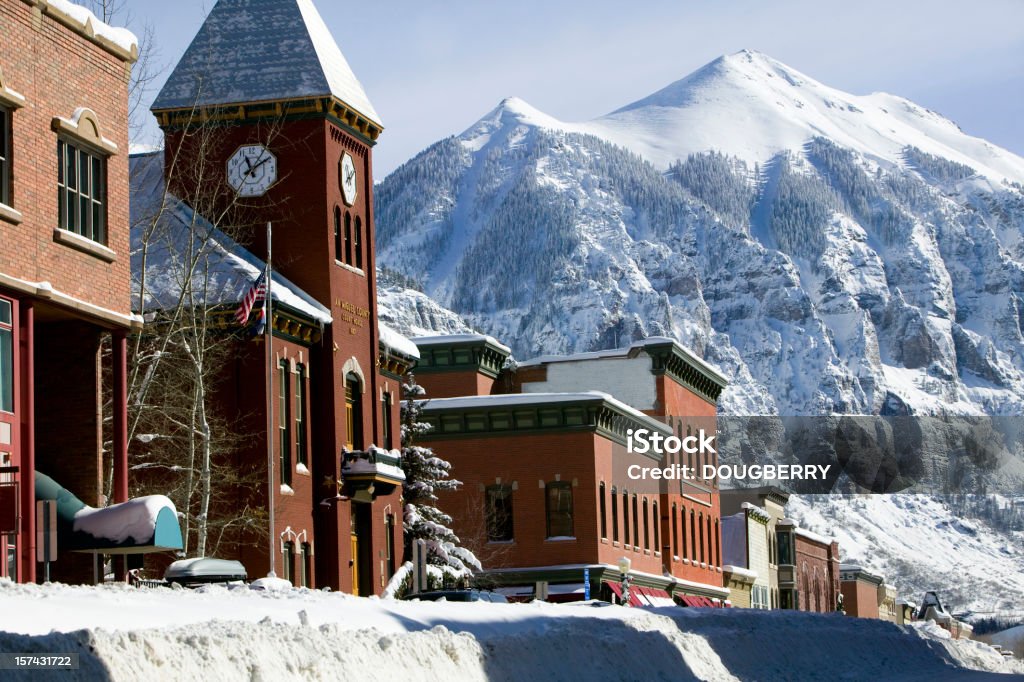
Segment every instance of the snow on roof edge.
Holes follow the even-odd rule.
[[[491,336],[483,334],[475,334],[463,333],[461,334],[435,335],[430,335],[414,337],[410,340],[418,346],[425,345],[441,345],[449,343],[474,342],[485,342],[496,346],[505,352],[511,354],[511,349],[507,346]]]
[[[532,358],[519,363],[519,368],[562,362],[569,362],[626,357],[635,349],[644,349],[648,346],[670,343],[701,369],[707,372],[724,385],[728,385],[728,379],[718,370],[676,340],[669,337],[655,336],[636,341],[629,346],[599,351],[594,351],[564,355],[543,355]]]
[[[87,35],[90,28],[94,36],[104,39],[133,58],[137,58],[139,41],[135,34],[127,28],[113,26],[99,19],[92,11],[85,7],[67,0],[45,0],[44,9],[62,14],[68,19],[82,26],[80,30]]]
[[[583,400],[603,400],[619,410],[655,428],[660,432],[672,434],[671,428],[636,409],[620,401],[609,394],[597,391],[566,393],[544,393],[504,394],[431,399],[425,399],[419,402],[423,403],[426,409],[463,409],[479,406],[505,407],[517,405],[544,404],[553,404]]]
[[[378,330],[380,343],[389,349],[411,358],[418,360],[420,356],[419,350],[415,343],[405,336],[383,322],[378,317]]]

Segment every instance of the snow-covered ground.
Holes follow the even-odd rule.
[[[170,679],[247,680],[332,679],[371,680],[621,680],[626,679],[787,680],[947,680],[991,678],[991,673],[1024,673],[1021,662],[1005,660],[984,644],[951,641],[935,627],[901,628],[891,624],[842,616],[726,609],[637,609],[577,605],[404,602],[305,590],[264,591],[210,586],[196,590],[131,588],[126,586],[85,587],[20,585],[0,580],[1,613],[0,652],[79,653],[81,666],[76,676],[64,671],[3,679],[166,680]]]

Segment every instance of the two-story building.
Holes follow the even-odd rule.
[[[507,367],[509,350],[499,342],[487,336],[461,335],[412,339],[421,352],[416,377],[427,392],[423,418],[435,427],[422,440],[450,461],[464,488],[441,499],[455,520],[455,530],[491,566],[484,577],[498,585],[530,591],[534,582],[545,581],[580,598],[584,573],[589,574],[595,593],[603,582],[606,596],[618,588],[620,559],[627,558],[638,586],[705,604],[725,602],[729,592],[723,587],[718,490],[714,479],[635,480],[628,471],[632,463],[655,468],[686,464],[692,471],[717,461],[713,453],[673,454],[627,452],[628,433],[645,429],[666,436],[686,437],[701,428],[714,430],[717,399],[726,382],[718,373],[672,340],[654,337],[622,349],[576,355],[546,357]]]
[[[84,504],[95,507],[128,500],[127,431],[127,338],[141,322],[131,314],[128,199],[128,79],[139,50],[131,32],[105,24],[79,5],[38,0],[6,0],[0,4],[0,258],[0,557],[0,576],[24,582],[37,580],[37,471],[45,473]],[[49,575],[55,580],[86,583],[102,573],[90,553],[68,553],[63,545]]]

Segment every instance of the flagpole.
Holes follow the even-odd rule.
[[[276,577],[275,566],[275,556],[276,542],[275,531],[274,448],[273,429],[274,423],[273,406],[274,402],[273,389],[273,360],[272,335],[273,330],[272,309],[272,223],[267,221],[267,253],[265,279],[266,289],[264,300],[264,328],[266,351],[267,432],[268,498],[269,532],[269,568],[268,577]]]

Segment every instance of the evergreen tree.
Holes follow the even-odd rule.
[[[472,551],[458,545],[460,541],[449,526],[453,519],[436,506],[438,491],[456,490],[462,482],[450,477],[451,467],[449,462],[436,456],[431,448],[415,445],[416,437],[429,431],[430,425],[419,421],[422,410],[421,400],[425,395],[424,389],[416,383],[415,376],[411,372],[403,385],[404,401],[402,408],[402,465],[406,478],[403,485],[404,517],[405,561],[411,560],[412,543],[421,539],[426,542],[428,563],[451,569],[465,576],[482,567]]]

